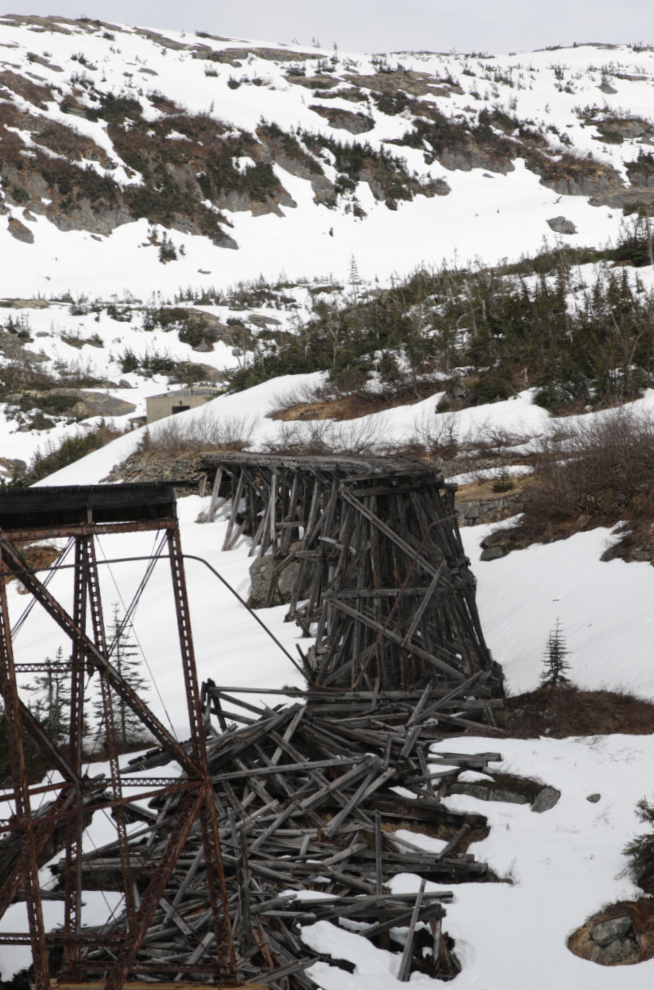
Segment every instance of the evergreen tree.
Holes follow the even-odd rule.
[[[361,283],[360,275],[357,262],[355,257],[356,256],[352,255],[350,260],[349,269],[349,281],[351,285],[360,285]]]
[[[569,683],[569,679],[565,676],[565,671],[569,670],[569,665],[564,658],[570,652],[565,648],[565,644],[558,617],[555,626],[550,632],[543,660],[546,669],[541,676],[541,681],[544,686],[552,687]]]
[[[36,676],[34,683],[22,686],[36,696],[29,705],[30,710],[52,740],[59,740],[68,736],[71,699],[70,688],[70,672],[67,668],[68,664],[64,659],[62,647],[58,646],[54,661],[46,657],[47,670]]]
[[[637,836],[623,848],[623,853],[629,858],[631,867],[638,879],[654,873],[654,806],[644,798],[637,803],[637,809],[636,813],[641,822],[649,826],[651,832]]]
[[[141,673],[142,658],[130,635],[128,626],[122,629],[117,605],[114,605],[113,623],[108,638],[109,642],[115,641],[115,648],[111,658],[111,663],[117,671],[142,699],[148,692],[147,682]],[[144,728],[142,723],[122,698],[112,691],[112,707],[118,747],[124,749],[144,735]],[[105,722],[102,696],[94,704],[94,712],[97,722],[98,733],[102,730]]]

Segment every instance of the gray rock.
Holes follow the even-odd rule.
[[[554,232],[566,235],[571,235],[577,233],[577,229],[572,221],[569,220],[562,216],[553,218],[546,221],[548,225]]]
[[[600,801],[601,795],[598,793],[594,793],[592,794],[587,796],[586,800],[591,803],[596,803]]]
[[[274,561],[272,553],[257,559],[250,566],[251,586],[250,604],[252,608],[260,608],[265,607],[266,598],[274,564],[280,561]],[[272,605],[286,604],[290,601],[300,565],[299,561],[293,561],[284,568],[279,577],[273,599]],[[307,562],[304,569],[303,580],[300,590],[300,598],[307,597],[315,571],[315,564]]]
[[[529,804],[529,797],[525,794],[495,787],[463,782],[459,783],[458,782],[451,785],[448,789],[448,794],[463,794],[477,798],[486,801],[499,801],[508,803],[523,804]]]
[[[636,942],[629,937],[624,939],[619,939],[611,943],[602,950],[602,963],[605,965],[613,965],[617,963],[624,962],[626,959],[637,951],[638,947]]]
[[[75,415],[83,417],[104,416],[121,416],[135,411],[136,405],[125,400],[113,397],[106,393],[86,391],[79,391],[79,399],[72,408]],[[68,390],[57,390],[52,390],[52,394],[68,394]]]
[[[492,497],[479,500],[465,500],[465,498],[456,498],[456,510],[459,517],[459,525],[476,525],[482,523],[494,523],[523,511],[524,507],[524,493],[520,491],[501,494],[494,493]],[[496,542],[500,542],[506,537],[502,531],[498,531],[499,535]],[[490,545],[487,537],[481,544],[484,548]]]
[[[358,134],[370,131],[374,128],[374,120],[368,115],[361,113],[356,113],[342,109],[317,105],[310,105],[309,109],[315,112],[320,116],[326,119],[331,127],[338,129],[343,129],[352,134]]]
[[[336,193],[334,184],[324,175],[313,175],[310,180],[315,202],[322,204],[330,205],[334,202]]]
[[[504,550],[501,546],[495,546],[483,550],[480,556],[480,561],[491,561],[505,556],[506,554]]]
[[[81,419],[96,416],[122,416],[135,411],[136,405],[125,400],[114,397],[105,392],[81,390],[69,388],[55,388],[46,393],[49,397],[67,399],[68,403],[61,403],[58,414],[73,415]],[[26,390],[19,395],[12,397],[7,397],[15,400],[35,398],[44,394],[33,390]]]
[[[617,940],[622,940],[627,933],[633,930],[630,917],[626,915],[598,923],[591,927],[590,934],[592,940],[600,946],[605,947]]]
[[[618,939],[610,943],[607,947],[603,947],[591,941],[590,960],[600,965],[610,966],[622,963],[630,962],[632,963],[637,961],[638,943],[631,938],[628,937],[623,939]]]
[[[251,323],[256,326],[263,328],[270,326],[281,326],[282,322],[278,319],[265,315],[249,313],[246,318]]]
[[[119,382],[119,386],[122,388],[127,388],[131,390],[132,386],[129,382],[124,379],[120,379]]]
[[[25,461],[18,459],[0,457],[0,476],[5,475],[14,475],[18,477],[26,471],[27,465]]]
[[[22,222],[15,218],[11,218],[8,223],[8,227],[9,231],[14,238],[22,242],[29,244],[34,244],[34,234]]]
[[[560,798],[561,794],[559,790],[548,786],[543,788],[538,794],[532,804],[531,810],[537,813],[541,813],[551,809],[555,806]]]
[[[598,88],[602,92],[609,95],[618,93],[616,92],[618,91],[607,82],[603,82]]]

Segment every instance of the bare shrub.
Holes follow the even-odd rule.
[[[333,397],[333,391],[323,384],[305,382],[301,384],[295,384],[289,389],[274,394],[272,398],[273,411],[271,417],[276,413],[282,412],[296,406],[324,401]]]
[[[578,529],[612,525],[621,520],[629,521],[623,528],[627,532],[645,521],[654,519],[654,419],[620,408],[595,417],[557,426],[541,440],[534,471],[526,489],[527,499],[523,519],[506,534],[507,540],[523,544],[565,538]]]
[[[281,422],[277,435],[264,443],[264,449],[270,452],[324,456],[337,454],[354,456],[381,455],[389,451],[382,439],[385,425],[377,420],[358,420],[354,422],[338,423],[331,420],[322,420]]]
[[[445,414],[435,416],[425,416],[415,423],[413,431],[406,440],[407,449],[411,444],[417,453],[420,449],[425,457],[446,461],[456,459],[461,471],[476,468],[479,458],[497,458],[509,455],[518,448],[530,443],[534,440],[534,434],[526,431],[513,432],[489,422],[469,425],[465,430],[456,414]]]
[[[650,417],[640,417],[622,408],[600,417],[569,424],[544,438],[536,466],[531,491],[531,507],[535,512],[561,518],[584,514],[615,520],[654,514],[654,420]]]
[[[159,422],[145,432],[140,447],[142,452],[150,451],[170,453],[194,452],[216,450],[241,451],[249,446],[257,423],[256,419],[221,418],[217,416],[204,416],[187,420],[180,417],[170,417]]]

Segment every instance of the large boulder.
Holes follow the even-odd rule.
[[[562,216],[559,216],[546,221],[551,230],[562,235],[571,235],[577,233],[577,228],[573,222]]]
[[[260,608],[265,607],[268,590],[274,567],[280,563],[279,558],[275,560],[272,554],[267,554],[262,557],[257,558],[250,567],[251,585],[250,604],[252,608]],[[273,598],[272,605],[286,604],[290,602],[300,566],[300,561],[292,560],[280,573]],[[300,599],[308,596],[315,571],[315,564],[306,561],[304,569],[302,584],[300,590]]]

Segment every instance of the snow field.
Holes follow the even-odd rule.
[[[287,130],[301,129],[385,149],[406,159],[409,169],[423,180],[445,178],[452,190],[450,196],[401,202],[392,215],[383,203],[376,202],[365,182],[358,185],[357,196],[368,217],[358,220],[344,200],[335,211],[314,203],[310,184],[275,166],[277,175],[297,204],[277,215],[230,214],[239,251],[219,249],[206,238],[171,232],[173,242],[187,251],[173,266],[180,284],[236,281],[260,273],[271,280],[282,270],[314,276],[330,272],[342,279],[354,252],[363,278],[387,282],[392,273],[406,274],[418,265],[457,261],[464,264],[481,257],[487,264],[558,242],[544,221],[563,212],[579,229],[570,243],[596,245],[618,235],[621,211],[589,206],[586,197],[557,196],[518,160],[510,174],[449,171],[436,162],[428,166],[420,149],[387,146],[409,128],[411,114],[386,115],[371,101],[360,106],[375,122],[374,130],[357,136],[336,131],[309,107],[316,99],[310,90],[287,79],[288,64],[250,55],[240,67],[193,58],[190,51],[173,51],[125,26],[117,26],[113,42],[101,31],[43,35],[43,50],[64,73],[29,62],[36,43],[33,30],[0,24],[8,46],[0,57],[0,67],[31,73],[39,80],[72,93],[73,78],[86,77],[105,90],[127,94],[141,101],[146,119],[154,122],[163,116],[147,94],[160,91],[191,113],[208,113],[232,126],[254,132],[263,117]],[[388,66],[433,75],[432,86],[449,77],[464,90],[447,96],[421,96],[449,116],[472,120],[479,109],[496,107],[545,129],[556,153],[571,150],[557,135],[572,142],[573,153],[583,158],[589,153],[625,174],[624,163],[637,157],[642,148],[633,140],[617,146],[600,142],[575,111],[594,104],[605,112],[648,117],[651,112],[654,54],[619,46],[607,53],[596,46],[583,45],[573,49],[493,58],[411,53],[389,56]],[[137,294],[170,288],[170,272],[143,243],[144,220],[124,225],[99,241],[82,231],[59,232],[44,216],[29,221],[36,235],[33,246],[7,240],[6,284],[23,297],[78,290],[99,294],[110,284]],[[52,101],[46,115],[92,138],[114,162],[113,178],[122,185],[138,183],[141,177],[129,177],[106,132],[106,124],[64,114]],[[333,78],[349,84],[356,75],[375,75],[380,59],[351,52],[340,55]],[[218,52],[236,45],[188,37],[168,31],[167,37],[186,45],[198,42]],[[337,96],[328,105],[351,111],[353,104]],[[615,95],[598,91],[605,76],[610,77]],[[22,210],[11,207],[8,215],[22,219]],[[16,97],[17,104],[33,112],[35,107]],[[559,74],[574,91],[565,93]],[[226,86],[230,79],[242,83],[235,89]],[[89,65],[72,58],[81,52]],[[97,162],[83,162],[99,172]],[[335,172],[326,164],[328,178]]]

